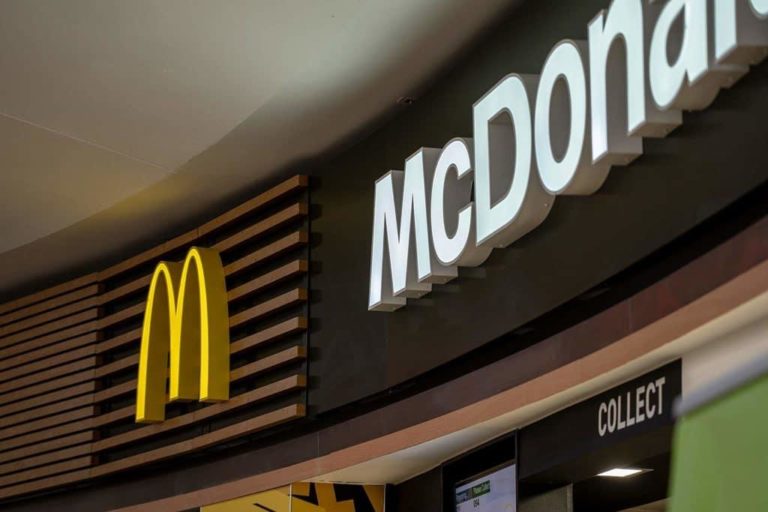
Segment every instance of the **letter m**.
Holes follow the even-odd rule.
[[[393,311],[405,305],[407,298],[418,298],[431,291],[431,282],[438,282],[439,276],[434,274],[440,271],[432,260],[430,249],[430,238],[427,209],[429,194],[425,186],[425,174],[431,184],[431,178],[439,151],[431,148],[422,148],[406,160],[405,171],[390,171],[376,181],[373,225],[371,266],[368,309],[372,311]],[[415,258],[416,268],[408,264]]]
[[[229,320],[224,269],[218,254],[215,250],[193,247],[189,251],[183,263],[159,262],[151,281],[145,311],[141,342],[135,419],[137,423],[159,422],[165,420],[165,405],[167,401],[192,400],[211,402],[227,400],[229,396]]]

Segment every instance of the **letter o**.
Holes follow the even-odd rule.
[[[752,8],[758,16],[763,17],[768,16],[768,0],[751,0],[750,3]]]
[[[586,127],[588,114],[587,107],[587,89],[586,76],[580,50],[574,42],[565,40],[555,46],[546,61],[540,79],[535,106],[535,152],[542,184],[552,195],[567,192],[575,177],[580,165],[585,145]],[[552,147],[552,127],[550,121],[554,89],[559,79],[562,79],[567,87],[570,98],[570,121],[569,134],[565,153],[561,160],[557,160]]]

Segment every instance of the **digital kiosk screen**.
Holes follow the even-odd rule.
[[[455,491],[456,512],[516,512],[517,497],[516,474],[516,466],[512,464],[493,471],[471,481],[456,486]]]

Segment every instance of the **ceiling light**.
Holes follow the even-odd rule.
[[[614,468],[607,471],[601,473],[596,475],[601,477],[622,478],[634,476],[638,474],[643,473],[650,470],[635,468]]]

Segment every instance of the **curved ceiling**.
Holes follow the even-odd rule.
[[[40,287],[151,242],[265,181],[292,164],[317,158],[397,105],[398,98],[409,95],[433,75],[514,0],[386,0],[194,0],[68,0],[8,0],[0,4],[0,70],[4,79],[0,88],[0,226],[0,299]]]

